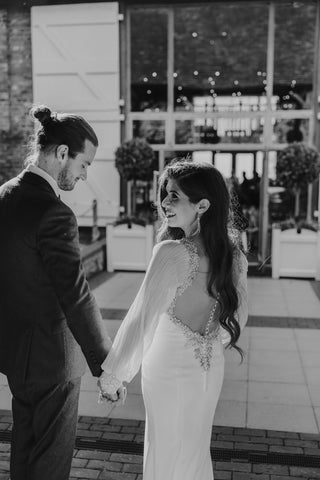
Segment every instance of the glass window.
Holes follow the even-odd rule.
[[[235,111],[243,110],[252,111],[265,110],[265,103],[267,43],[268,19],[268,6],[251,3],[246,5],[224,4],[215,4],[187,7],[175,6],[174,67],[175,95],[175,110],[182,111]],[[198,98],[206,97],[205,101],[201,103]]]
[[[200,118],[192,120],[180,120],[176,121],[175,142],[178,144],[189,144],[198,143],[207,144],[230,143],[261,143],[263,140],[263,118],[244,118],[234,117],[230,118],[204,119]]]
[[[300,2],[286,2],[283,4],[276,4],[275,27],[274,83],[274,98],[275,96],[274,108],[283,110],[312,108],[312,78],[313,74],[315,34],[316,4],[309,2]]]
[[[165,122],[157,120],[134,120],[133,123],[133,137],[140,137],[144,138],[151,144],[165,144]]]
[[[214,164],[217,169],[223,174],[226,179],[230,178],[232,174],[232,153],[216,152],[214,156]]]
[[[273,143],[290,143],[303,141],[307,142],[309,137],[309,126],[310,122],[309,119],[273,119],[272,122],[273,128],[273,132],[272,139]]]
[[[131,10],[131,111],[166,111],[167,105],[167,13],[160,9],[139,9]]]

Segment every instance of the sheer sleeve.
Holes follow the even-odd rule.
[[[238,308],[236,312],[235,317],[239,324],[241,330],[243,329],[247,321],[248,317],[248,306],[247,283],[247,277],[248,263],[245,255],[239,250],[234,256],[233,269],[233,277],[238,296]],[[225,344],[230,342],[230,334],[222,327],[220,327],[220,331],[222,343]]]
[[[121,382],[130,382],[139,370],[144,353],[150,345],[161,314],[167,310],[174,296],[176,289],[181,282],[188,269],[188,256],[186,250],[178,241],[168,240],[160,243],[154,247],[153,254],[144,279],[137,295],[119,329],[110,352],[102,365],[102,369],[110,376]]]

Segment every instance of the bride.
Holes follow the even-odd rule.
[[[118,332],[111,351],[102,366],[104,371],[99,381],[104,395],[111,401],[123,396],[123,382],[130,382],[142,366],[142,389],[146,412],[146,422],[144,452],[144,480],[213,480],[213,475],[210,448],[212,424],[223,381],[224,371],[224,345],[237,350],[242,358],[243,352],[237,345],[241,330],[247,321],[247,261],[237,242],[238,237],[231,225],[230,198],[224,179],[216,168],[208,164],[196,164],[186,160],[182,160],[167,166],[160,178],[158,209],[162,223],[152,259],[141,287]]]

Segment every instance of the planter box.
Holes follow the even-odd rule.
[[[89,245],[84,244],[80,244],[80,248],[83,266],[86,273],[86,277],[90,278],[96,274],[105,270],[106,262],[106,251],[105,246],[106,242],[105,239],[101,239]]]
[[[301,233],[297,233],[296,229],[290,229],[282,231],[278,228],[273,227],[272,232],[272,278],[287,277],[299,277],[320,279],[320,232],[316,232],[306,229],[302,229]]]
[[[106,239],[107,257],[107,271],[111,272],[115,270],[124,270],[145,271],[151,258],[154,241],[154,229],[152,225],[143,226],[132,223],[130,229],[128,224],[115,225],[107,225]]]

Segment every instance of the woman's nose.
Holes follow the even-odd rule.
[[[165,207],[169,202],[168,196],[167,196],[163,199],[162,204],[162,206]]]

